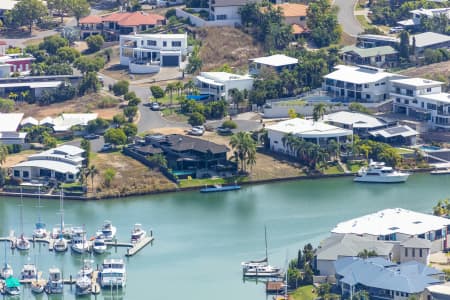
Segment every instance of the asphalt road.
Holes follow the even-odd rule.
[[[339,8],[338,13],[338,21],[341,25],[344,32],[352,36],[356,36],[363,31],[363,29],[360,24],[357,20],[354,14],[354,8],[357,0],[334,0],[334,4]]]

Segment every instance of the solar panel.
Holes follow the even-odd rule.
[[[391,127],[393,128],[388,128],[384,130],[391,135],[394,135],[410,131],[407,128],[403,127]]]

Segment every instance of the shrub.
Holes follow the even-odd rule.
[[[236,122],[229,120],[227,120],[222,123],[222,127],[232,129],[236,129],[237,127],[237,126]]]
[[[114,95],[119,96],[127,94],[129,89],[129,82],[125,80],[120,80],[114,84],[112,88]]]
[[[151,86],[150,89],[152,94],[155,99],[163,98],[165,96],[165,92],[164,91],[161,87],[157,86]]]
[[[116,174],[116,171],[114,169],[110,168],[106,169],[103,176],[104,178],[104,183],[106,187],[110,187],[111,185],[111,183],[114,178]]]
[[[105,108],[109,108],[116,107],[119,103],[120,101],[117,99],[109,96],[105,96],[104,98],[103,96],[97,104],[97,108],[103,109]]]
[[[4,99],[0,98],[0,112],[7,113],[11,112],[14,108],[15,101],[8,99]]]
[[[196,126],[203,125],[205,122],[206,121],[205,116],[197,112],[195,112],[190,115],[188,122],[191,126]]]
[[[88,51],[92,53],[95,52],[99,51],[103,45],[104,41],[103,37],[100,35],[91,35],[91,36],[86,39],[86,40],[88,47]]]

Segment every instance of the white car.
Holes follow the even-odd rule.
[[[205,131],[203,127],[204,126],[195,126],[187,133],[190,135],[198,136],[202,136],[203,135]]]

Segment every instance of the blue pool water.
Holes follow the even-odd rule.
[[[435,151],[441,150],[441,148],[436,146],[423,145],[425,146],[420,146],[419,149],[421,149],[421,150],[426,152]]]

